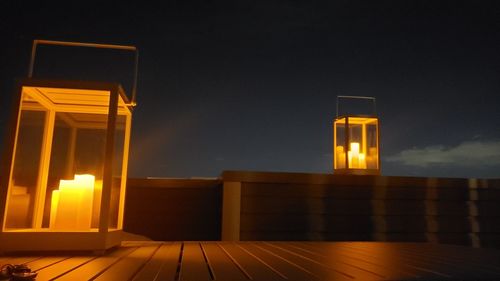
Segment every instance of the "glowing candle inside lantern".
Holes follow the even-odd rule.
[[[377,148],[375,147],[370,147],[368,150],[368,154],[366,158],[366,160],[367,168],[372,169],[376,169],[378,168]]]
[[[345,159],[346,155],[344,151],[344,147],[342,146],[338,146],[337,145],[336,150],[337,168],[345,168]]]
[[[74,180],[60,180],[59,186],[59,190],[54,190],[52,194],[50,228],[58,229],[79,230],[87,230],[91,227],[94,191],[95,176],[91,175],[75,175]]]
[[[57,208],[59,203],[59,190],[53,190],[52,193],[51,203],[50,216],[50,222],[49,224],[50,228],[54,228],[55,226],[57,212]]]
[[[367,168],[366,161],[367,161],[365,153],[360,153],[360,144],[357,142],[351,142],[350,145],[350,149],[348,152],[348,158],[349,168],[365,169]]]
[[[351,142],[350,145],[350,151],[351,155],[349,161],[350,159],[350,167],[353,168],[359,168],[359,143],[357,142]]]
[[[93,201],[93,195],[95,179],[94,175],[75,175],[75,182],[79,187],[81,191],[81,198],[79,207],[78,228],[81,229],[89,229],[91,226],[92,215]]]
[[[359,168],[364,169],[366,169],[366,163],[365,154],[363,153],[359,153]]]

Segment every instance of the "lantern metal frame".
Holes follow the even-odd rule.
[[[135,100],[137,69],[137,48],[130,46],[108,45],[56,41],[34,40],[32,58],[30,63],[29,78],[20,80],[16,86],[9,126],[6,132],[5,144],[0,175],[0,252],[45,251],[102,251],[120,245],[122,240],[123,218],[131,128],[132,111],[135,104]],[[6,227],[6,223],[8,203],[15,158],[16,149],[24,92],[27,88],[36,91],[43,89],[49,89],[56,92],[65,93],[72,91],[82,93],[89,92],[100,93],[107,104],[100,104],[98,110],[100,115],[106,115],[104,154],[102,169],[102,191],[100,200],[98,227],[90,230],[65,230],[49,229],[41,226],[40,214],[36,214],[37,210],[30,210],[33,215],[31,226],[23,229]],[[118,49],[124,49],[136,52],[136,64],[132,99],[128,98],[120,84],[116,83],[88,81],[47,80],[31,78],[33,71],[33,63],[36,47],[40,43],[58,45]],[[110,217],[110,210],[112,202],[113,168],[117,118],[121,115],[126,115],[124,127],[123,146],[123,157],[120,162],[121,170],[117,215],[116,221]],[[48,124],[44,123],[44,133],[42,146],[52,146],[51,132],[54,128],[55,111],[51,108],[46,119]],[[47,187],[38,181],[36,189],[37,195],[33,195],[35,201],[42,200],[47,200],[46,191]],[[48,173],[50,157],[50,152],[41,160],[40,169],[48,170],[40,173]],[[66,112],[87,113],[84,105],[65,108]],[[49,105],[51,101],[46,100],[45,105]],[[89,104],[89,108],[96,105]],[[40,208],[45,208],[43,203]]]
[[[335,174],[352,175],[380,175],[380,121],[376,113],[376,102],[374,97],[356,96],[337,96],[337,115],[333,123],[333,170]],[[367,125],[375,125],[376,157],[374,167],[369,168],[366,163],[364,168],[354,166],[347,156],[347,150],[344,152],[345,154],[343,158],[338,155],[337,147],[340,145],[345,149],[350,149],[352,136],[350,132],[352,127],[356,125],[362,125],[361,130],[362,150],[366,156],[367,148]],[[362,99],[371,101],[373,105],[373,111],[369,114],[347,114],[339,115],[339,99]],[[337,129],[337,124],[343,124],[344,128],[344,135],[342,143],[337,142],[339,133]]]

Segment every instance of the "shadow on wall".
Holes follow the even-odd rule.
[[[216,180],[165,179],[129,179],[127,185],[126,204],[124,218],[124,231],[148,237],[153,240],[163,241],[210,240],[221,240],[221,212],[222,200],[221,195],[222,185],[220,181]]]

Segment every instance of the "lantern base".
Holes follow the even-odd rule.
[[[379,176],[380,174],[380,170],[378,169],[335,169],[334,172],[334,174],[343,175],[375,175]]]
[[[11,252],[39,252],[62,251],[87,251],[100,252],[121,245],[123,230],[113,230],[105,233],[97,232],[11,232],[4,232],[0,233],[0,243],[1,247],[0,252],[6,253]]]

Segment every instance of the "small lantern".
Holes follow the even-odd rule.
[[[337,102],[337,117],[334,122],[334,154],[333,161],[334,173],[339,174],[368,175],[380,175],[379,126],[379,121],[375,113],[375,99],[371,97],[339,96],[337,98],[346,98],[367,99],[372,100],[374,109],[373,114],[369,115],[363,114],[344,114],[339,116],[338,101]]]
[[[121,86],[115,83],[42,80],[27,78],[18,84],[15,98],[16,108],[13,113],[11,130],[6,143],[9,147],[0,187],[0,243],[2,251],[27,251],[84,250],[102,251],[120,244],[121,240],[132,112],[132,105]],[[33,45],[46,44],[127,49],[136,52],[135,47],[47,41],[35,41]]]

